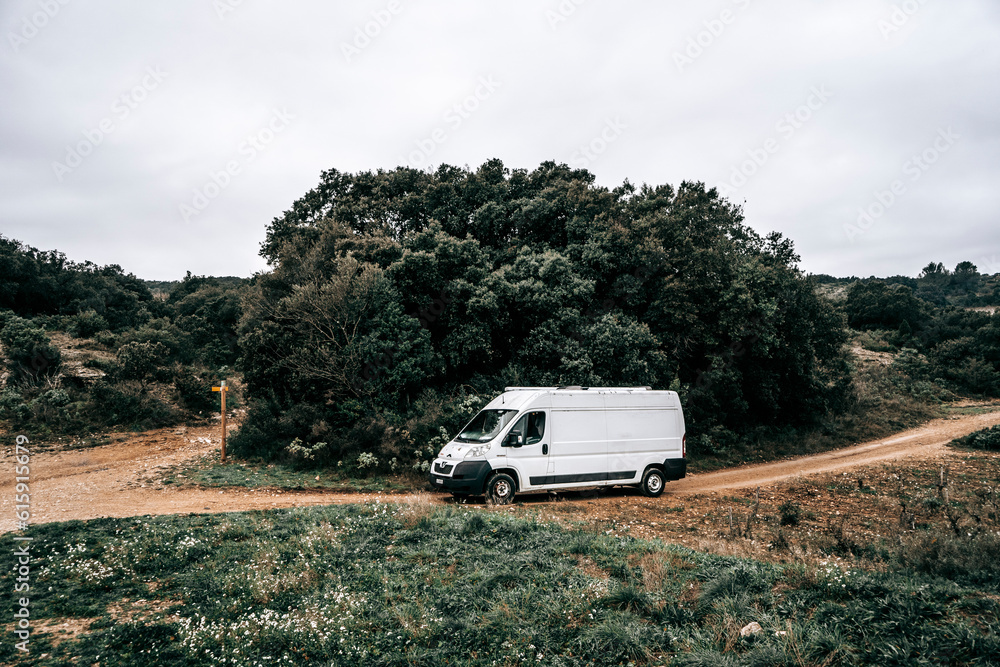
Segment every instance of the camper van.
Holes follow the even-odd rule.
[[[567,387],[509,387],[486,406],[440,452],[428,471],[431,486],[451,492],[457,499],[480,494],[495,504],[509,504],[517,493],[623,485],[637,486],[645,496],[656,497],[662,493],[666,481],[684,478],[686,472],[685,427],[679,396],[673,391],[653,391],[649,387],[605,388],[571,386]]]

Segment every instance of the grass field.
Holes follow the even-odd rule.
[[[19,665],[556,665],[851,665],[994,664],[1000,654],[997,583],[974,587],[909,571],[869,572],[829,563],[782,565],[700,553],[682,547],[547,523],[506,510],[465,507],[433,508],[372,504],[197,516],[120,519],[32,526],[31,617],[34,630],[28,657],[15,650],[11,623],[6,623],[0,663]],[[8,610],[12,609],[13,572],[6,568],[0,579]],[[13,553],[13,535],[0,536],[0,551]],[[761,630],[741,637],[741,630],[755,621]]]

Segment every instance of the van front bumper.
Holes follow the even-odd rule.
[[[428,478],[432,487],[454,493],[477,495],[483,493],[486,480],[492,468],[488,461],[464,461],[456,463],[448,459],[437,459],[432,463]]]

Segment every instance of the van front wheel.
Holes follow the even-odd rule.
[[[486,492],[486,498],[488,502],[494,505],[506,505],[512,503],[515,493],[515,483],[512,477],[504,473],[500,473],[493,476],[488,482]]]
[[[641,492],[648,497],[657,497],[661,495],[663,491],[665,482],[665,477],[663,472],[656,468],[649,468],[644,475],[640,487]]]

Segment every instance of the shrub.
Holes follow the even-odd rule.
[[[310,462],[315,462],[318,457],[321,457],[327,446],[327,442],[320,442],[313,445],[303,444],[299,438],[295,438],[286,448],[287,453],[294,458]]]
[[[118,336],[114,333],[110,331],[99,331],[93,337],[96,342],[110,349],[115,347],[118,341]]]
[[[884,328],[897,329],[905,323],[909,326],[920,322],[925,318],[926,304],[913,294],[913,290],[904,285],[890,285],[878,280],[854,282],[848,290],[847,299],[844,307],[851,327],[858,329]]]
[[[780,526],[793,526],[798,525],[801,513],[801,509],[797,504],[790,500],[789,500],[779,506],[780,518]]]
[[[118,365],[115,374],[119,379],[139,381],[141,387],[145,389],[146,382],[158,371],[167,356],[168,350],[161,342],[130,342],[120,347],[116,354]]]
[[[174,408],[149,394],[140,384],[132,382],[112,383],[101,380],[94,384],[91,392],[89,409],[106,425],[118,425],[146,429],[162,427],[177,423],[181,416]]]
[[[9,369],[13,377],[18,380],[37,381],[45,377],[51,377],[57,374],[61,365],[61,354],[58,348],[51,344],[49,337],[42,328],[35,326],[31,321],[15,316],[7,318],[3,327],[0,331],[0,339],[6,351]]]
[[[200,415],[216,411],[220,405],[216,394],[210,391],[212,380],[189,369],[180,369],[175,372],[173,384],[180,404],[190,412]]]
[[[22,393],[13,387],[5,387],[0,393],[0,418],[4,418],[4,414],[13,410],[18,405],[22,403]]]
[[[956,439],[952,441],[951,445],[989,451],[1000,451],[1000,426],[993,426],[993,427],[975,432],[961,438]]]
[[[79,313],[71,318],[69,325],[69,332],[77,338],[91,338],[100,332],[105,331],[109,328],[108,322],[102,316],[92,309],[88,309]]]
[[[962,386],[975,393],[986,394],[995,394],[1000,386],[1000,375],[991,363],[979,358],[964,359],[956,371],[951,372],[952,377]]]

